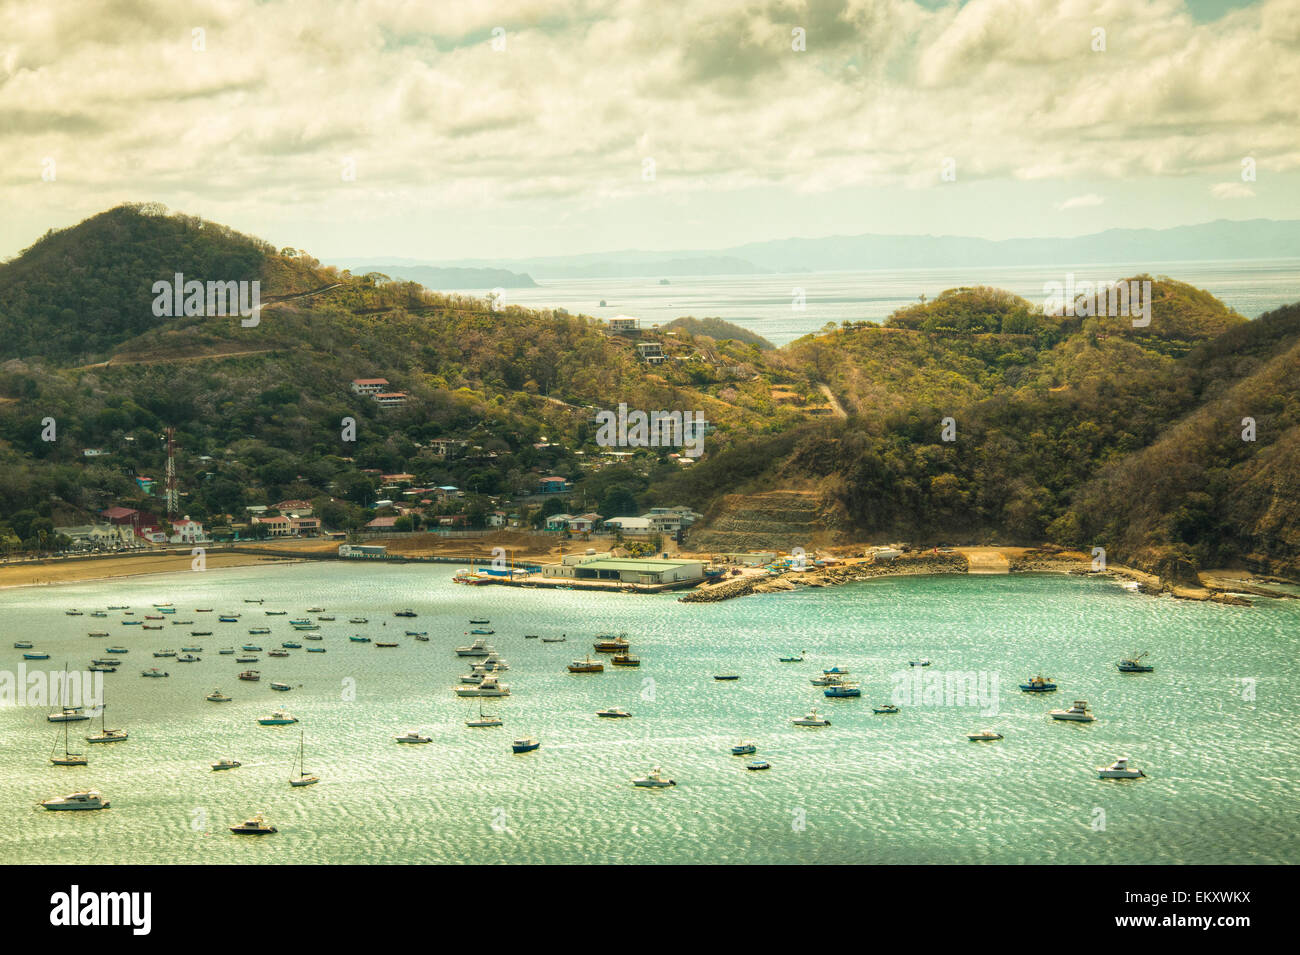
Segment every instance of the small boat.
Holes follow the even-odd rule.
[[[401,618],[413,618],[418,617],[418,614],[414,611],[408,608],[394,613],[393,616]]]
[[[604,718],[628,718],[633,715],[620,707],[610,707],[603,710],[596,711],[596,716]]]
[[[225,695],[218,689],[214,689],[214,691],[205,697],[206,700],[212,702],[228,702],[232,700],[232,697]]]
[[[819,677],[811,678],[809,683],[816,687],[824,687],[840,685],[845,682],[844,678],[836,675],[824,675]]]
[[[242,645],[241,650],[248,652],[262,652],[262,647],[255,645]]]
[[[860,684],[847,682],[828,687],[823,691],[826,698],[856,698],[861,696]]]
[[[109,635],[107,631],[93,631],[88,633],[88,636],[92,638],[99,638],[106,637]]]
[[[472,625],[485,625],[490,624],[490,620],[484,619],[470,619],[469,622]]]
[[[212,631],[191,631],[191,636],[212,636]]]
[[[408,630],[403,632],[406,634],[404,635],[414,637],[427,636],[427,631],[412,631]]]
[[[472,644],[455,648],[456,654],[461,657],[485,657],[493,652],[493,648],[480,638],[475,640]]]
[[[64,611],[67,616],[79,616],[83,615],[83,611],[72,609]]]
[[[829,720],[819,715],[815,709],[810,709],[809,713],[802,717],[791,719],[792,724],[800,726],[806,726],[823,727],[831,725]]]
[[[643,777],[632,777],[632,786],[643,788],[665,788],[675,786],[676,782],[664,775],[660,767],[655,766]]]
[[[400,645],[396,642],[382,642],[376,641],[374,645],[378,648],[393,648]]]
[[[106,648],[106,652],[113,654],[124,654],[128,653],[128,649],[123,647],[117,646]]]
[[[745,755],[752,755],[756,753],[757,749],[756,744],[752,741],[746,740],[740,742],[732,747],[730,751],[732,755],[742,756]]]
[[[873,712],[876,714],[895,714],[899,712],[899,708],[897,705],[888,703],[873,707]]]
[[[1027,682],[1019,685],[1020,690],[1027,692],[1054,692],[1057,688],[1057,684],[1051,682],[1051,678],[1046,678],[1040,675],[1036,675]]]
[[[353,636],[348,637],[351,642],[366,643],[370,643],[371,641],[369,637],[359,636]]]
[[[770,763],[763,759],[756,759],[746,763],[745,768],[748,770],[758,771],[759,770],[766,770],[770,768]]]
[[[250,628],[247,632],[251,635],[263,635],[271,633],[271,628],[261,627],[259,628]]]
[[[213,612],[213,608],[196,608],[194,612],[201,613],[208,613]]]
[[[909,661],[909,665],[913,667],[927,667],[932,665],[932,661],[928,658],[920,658],[922,659]]]
[[[238,674],[238,679],[244,681],[255,682],[260,681],[260,671],[248,669]]]
[[[176,658],[178,663],[189,663],[200,662],[201,658],[193,653],[186,653]]]
[[[161,626],[157,626],[145,625],[141,628],[144,630],[161,630],[164,628]]]
[[[970,734],[967,737],[969,741],[998,741],[1004,738],[1002,734],[987,730],[976,733]]]
[[[294,641],[286,641],[281,643],[281,647],[285,649],[298,649],[302,648],[302,644]]]
[[[24,660],[46,660],[50,658],[49,654],[45,652],[27,652],[22,655]]]
[[[141,626],[144,622],[141,620],[123,620],[120,625],[129,626]]]
[[[798,655],[795,655],[779,657],[779,662],[786,663],[795,663],[804,662],[804,655],[805,651],[800,651]]]
[[[823,675],[832,676],[848,676],[850,673],[849,669],[845,667],[841,667],[837,665],[822,671]]]
[[[534,751],[540,747],[540,742],[533,738],[523,738],[512,741],[512,751],[517,754]]]
[[[267,824],[262,813],[257,813],[251,818],[228,828],[232,833],[242,835],[259,835],[272,834],[278,831],[275,826]]]
[[[312,620],[305,618],[303,619],[295,619],[289,621],[291,625],[295,627],[304,626],[313,626]]]
[[[121,665],[121,661],[114,659],[101,659],[97,658],[92,661],[93,664],[98,666],[115,668]]]
[[[252,599],[248,598],[244,598],[243,602],[249,604],[256,604],[261,605],[265,600],[261,598]]]
[[[298,722],[297,718],[282,710],[275,710],[271,715],[257,719],[257,723],[262,726],[283,725],[290,725]]]
[[[237,622],[239,618],[237,615],[219,615],[218,619],[220,623],[221,622],[230,623]]]
[[[169,673],[165,671],[161,671],[156,667],[152,667],[147,670],[141,672],[143,677],[160,678],[168,677]]]
[[[538,639],[540,635],[536,634],[525,634],[523,639]]]
[[[317,613],[324,612],[325,608],[317,606],[307,608],[306,613]]]
[[[156,615],[152,615],[146,614],[143,619],[150,620],[162,620],[163,618],[162,614]]]
[[[567,640],[567,636],[563,635],[561,637],[555,638],[554,637],[548,638],[542,638],[542,643],[555,643],[564,642]]]
[[[567,668],[570,673],[598,673],[603,672],[604,668],[603,664],[592,660],[589,657],[580,661],[572,661]]]
[[[491,629],[474,628],[470,632],[471,635],[492,635],[496,632]]]
[[[1090,722],[1095,720],[1095,716],[1090,712],[1086,701],[1080,700],[1073,702],[1069,709],[1059,710],[1051,710],[1049,714],[1053,719],[1067,721]]]
[[[194,621],[192,620],[184,620],[174,619],[169,622],[173,625],[193,625]]]
[[[1128,767],[1128,757],[1120,757],[1109,766],[1097,770],[1099,778],[1128,779],[1144,778],[1145,774],[1140,770]]]
[[[288,684],[276,681],[272,681],[269,685],[272,690],[284,692],[285,691],[289,691],[293,688]]]
[[[99,610],[91,612],[90,616],[96,618],[106,618],[108,614],[104,611],[100,611]]]
[[[319,634],[309,634],[304,638],[309,641],[319,641],[323,640],[323,636]]]
[[[276,616],[287,615],[287,611],[281,610],[269,610],[264,612],[268,616]]]
[[[169,615],[173,615],[176,613],[176,609],[170,605],[168,606],[160,608],[162,614]]]
[[[223,648],[218,651],[220,655],[234,655],[236,651],[232,648]]]
[[[354,618],[350,618],[349,621],[350,624],[364,624],[368,622],[368,619],[363,617],[358,617]]]
[[[327,648],[319,647],[313,647],[309,648],[308,647],[306,652],[311,653],[325,653]]]
[[[277,658],[285,658],[290,656],[289,652],[285,650],[273,649],[267,653],[268,657]]]
[[[322,615],[317,617],[317,621],[328,622],[332,622],[336,620],[336,617],[333,615]]]
[[[453,688],[456,695],[463,697],[503,697],[511,695],[509,685],[500,684],[495,676],[485,676],[478,685],[464,685]]]
[[[203,647],[192,646],[188,647],[181,647],[182,652],[187,653],[193,653],[202,652]]]
[[[614,653],[627,650],[631,645],[624,635],[620,635],[612,638],[599,639],[592,645],[596,652],[607,653]]]
[[[611,662],[613,666],[622,667],[639,667],[641,662],[638,656],[627,653],[620,653],[611,658]]]
[[[117,672],[116,662],[105,664],[91,662],[93,663],[87,668],[89,672],[96,672],[113,673]]]
[[[321,629],[319,624],[313,623],[294,623],[292,626],[295,631],[300,632],[308,632],[317,631]]]
[[[295,788],[309,786],[319,782],[319,775],[308,773],[305,769],[304,755],[305,743],[305,729],[300,737],[300,750],[295,765],[297,773],[290,778],[290,785]]]
[[[31,649],[35,645],[30,641],[18,641],[13,644],[14,649]]]
[[[172,650],[161,650],[153,653],[154,658],[166,658],[170,657],[173,658],[177,656],[176,651]]]
[[[107,609],[111,611],[114,610],[125,610],[129,611],[129,605],[116,605],[110,606]]]
[[[254,663],[259,661],[258,656],[236,656],[234,661],[241,663]]]
[[[395,741],[399,743],[416,744],[423,744],[431,742],[431,737],[424,736],[415,730],[409,730],[403,735],[394,737]]]
[[[40,804],[44,809],[52,811],[67,810],[97,810],[110,808],[110,802],[102,798],[98,791],[89,790],[74,793],[60,797],[56,797],[42,801]]]
[[[739,680],[739,674],[726,673],[728,674],[715,674],[713,678],[716,681],[735,681]]]
[[[1143,652],[1121,660],[1116,664],[1119,671],[1124,672],[1130,672],[1145,673],[1154,671],[1154,666],[1141,662],[1149,653]]]
[[[240,761],[231,759],[222,758],[216,762],[211,764],[212,771],[222,771],[240,767],[242,765]]]

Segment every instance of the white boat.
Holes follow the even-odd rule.
[[[499,717],[492,715],[485,714],[480,699],[479,708],[479,715],[477,719],[473,719],[466,721],[466,726],[472,728],[486,728],[502,726],[503,722]]]
[[[456,695],[463,697],[505,697],[510,695],[510,689],[508,685],[500,684],[497,678],[493,676],[484,676],[483,680],[477,685],[471,685],[459,686],[455,688]]]
[[[909,661],[909,665],[913,667],[927,667],[932,665],[932,661],[928,658],[920,658],[922,659]]]
[[[263,835],[277,832],[276,827],[267,823],[262,813],[257,813],[249,819],[229,828],[232,833],[237,834]]]
[[[1129,779],[1142,778],[1146,775],[1140,770],[1130,768],[1128,764],[1128,757],[1119,757],[1110,766],[1098,769],[1098,778]]]
[[[263,726],[274,725],[287,725],[297,723],[297,719],[286,712],[281,710],[276,710],[269,716],[257,719],[258,724]]]
[[[1095,716],[1089,711],[1087,701],[1075,700],[1069,709],[1063,709],[1051,710],[1049,715],[1054,719],[1065,721],[1090,722],[1095,720]]]
[[[805,716],[798,718],[794,718],[790,721],[795,725],[800,726],[809,726],[822,727],[831,725],[829,720],[817,714],[816,709],[812,709]]]
[[[304,755],[305,747],[305,729],[300,737],[300,750],[294,765],[296,773],[290,777],[289,783],[293,787],[305,787],[319,782],[319,775],[309,774],[305,769]]]
[[[411,730],[400,736],[394,737],[395,741],[399,743],[422,744],[431,742],[431,737],[424,736],[415,730]]]
[[[106,703],[101,703],[100,707],[101,719],[101,732],[97,735],[84,737],[88,743],[107,743],[128,740],[128,733],[124,730],[108,728],[106,722]]]
[[[1002,734],[989,730],[985,730],[972,734],[968,734],[968,741],[998,741],[1004,738]]]
[[[480,637],[467,646],[456,647],[455,651],[459,657],[486,657],[495,651],[493,647]]]
[[[643,777],[632,777],[632,784],[637,787],[648,788],[665,788],[677,785],[675,780],[665,777],[660,767],[655,766]]]
[[[211,765],[212,771],[222,771],[240,767],[242,765],[240,761],[231,759],[222,758]]]
[[[610,718],[628,718],[632,715],[624,709],[617,707],[610,707],[603,710],[596,711],[597,717]]]
[[[277,681],[272,681],[269,685],[272,690],[284,692],[292,690],[289,684]]]
[[[756,744],[752,741],[748,740],[744,740],[733,746],[730,751],[732,755],[742,756],[743,755],[754,755],[757,751]]]
[[[232,700],[232,697],[225,695],[218,689],[214,689],[213,692],[205,697],[206,700],[212,702],[228,702]]]
[[[49,722],[72,722],[88,720],[91,718],[84,713],[82,706],[64,706],[59,710],[46,715]]]
[[[73,793],[60,797],[56,797],[42,801],[40,804],[44,809],[52,811],[63,810],[93,810],[106,809],[110,807],[109,801],[103,799],[98,791],[90,790]]]

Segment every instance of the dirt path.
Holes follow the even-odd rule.
[[[829,386],[823,383],[818,383],[818,387],[833,409],[833,414],[836,418],[843,419],[847,419],[847,413],[829,387]]]

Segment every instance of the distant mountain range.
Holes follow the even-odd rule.
[[[443,269],[504,269],[542,280],[585,278],[644,277],[922,268],[1005,267],[1058,264],[1069,267],[1112,262],[1141,268],[1159,263],[1179,261],[1264,259],[1300,257],[1300,220],[1223,220],[1166,229],[1113,229],[1080,237],[994,240],[956,236],[870,234],[816,238],[793,238],[750,243],[726,249],[659,251],[634,250],[503,260],[465,260],[447,263],[372,259],[338,260],[336,265],[377,270],[422,282],[410,273],[411,268],[436,265]],[[425,285],[431,288],[513,287],[504,281],[487,284]]]

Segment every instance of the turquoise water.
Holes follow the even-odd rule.
[[[121,671],[106,677],[109,723],[131,732],[127,742],[90,747],[88,768],[53,767],[46,761],[57,732],[43,707],[0,706],[0,863],[506,862],[1289,863],[1300,861],[1296,656],[1300,601],[1268,601],[1241,608],[1141,597],[1105,581],[1056,576],[904,578],[691,606],[663,597],[460,587],[449,582],[455,568],[381,567],[320,563],[147,577],[0,593],[0,666],[15,671],[22,637],[52,654],[44,666],[83,666],[109,643],[131,647]],[[918,655],[933,659],[932,671],[975,671],[1000,682],[996,716],[970,706],[906,705],[892,717],[870,712],[893,691],[892,676]],[[492,619],[493,641],[510,663],[511,698],[483,702],[507,723],[499,729],[467,729],[478,703],[450,691],[468,664],[452,653],[479,616]],[[217,647],[297,639],[287,621],[317,604],[339,618],[321,626],[327,652],[261,660],[259,685],[236,681],[240,666]],[[149,632],[63,611],[129,603],[138,615],[164,600],[215,636],[190,639],[188,626]],[[598,632],[627,630],[643,667],[577,676],[564,670]],[[288,787],[300,727],[258,727],[254,720],[279,705],[303,719],[308,765],[323,781],[305,790]],[[46,813],[35,801],[89,786],[100,789],[114,807],[101,813]],[[808,679],[832,664],[848,666],[863,683],[862,699],[825,700]],[[349,633],[399,634],[428,629],[431,641],[384,649],[348,641]],[[225,827],[260,809],[281,832],[261,840],[232,837]],[[727,749],[740,738],[753,738],[773,768],[751,773]],[[1087,726],[1054,722],[1046,712],[1086,698],[1099,720]],[[1098,781],[1094,768],[1128,755],[1149,779]],[[680,784],[663,792],[634,789],[628,781],[657,763]],[[1156,673],[1119,674],[1113,661],[1135,650],[1150,650]],[[1020,694],[1015,684],[1040,669],[1062,685],[1054,695]],[[152,649],[204,645],[200,664],[152,659]],[[799,729],[788,722],[814,704],[833,721],[828,728]],[[398,746],[391,737],[416,727],[434,738],[428,746]],[[539,752],[515,756],[508,743],[529,734],[543,741]],[[1004,733],[1001,743],[970,744],[964,734],[987,727]],[[240,624],[221,624],[193,607],[242,612]],[[615,704],[633,712],[632,720],[601,720],[593,712]],[[243,761],[241,769],[213,774],[208,765],[223,755]],[[157,664],[173,674],[166,680],[141,679],[139,670]],[[218,685],[236,701],[213,705],[202,698]],[[568,643],[545,644],[522,635],[562,633]],[[782,665],[777,656],[801,648],[808,662]],[[302,685],[287,694],[269,690],[270,679]],[[407,605],[421,613],[415,621],[390,616]],[[713,681],[724,670],[741,674],[734,684]],[[248,637],[252,626],[271,626],[271,636]]]

